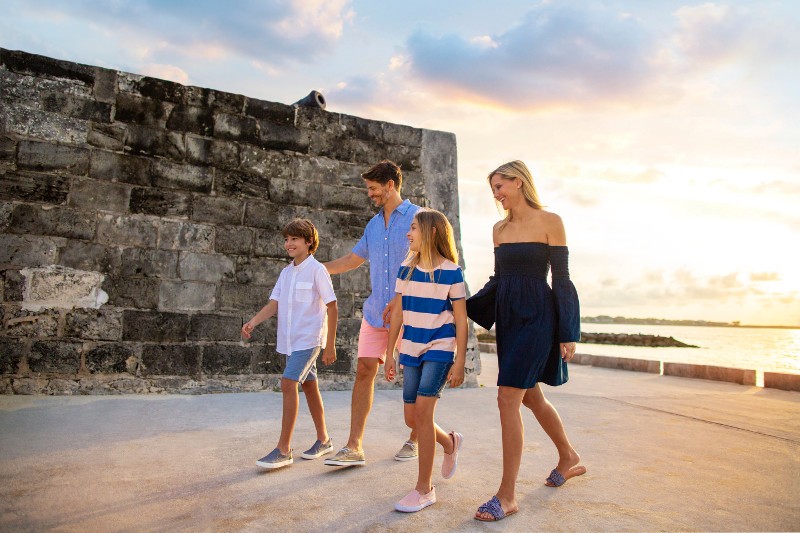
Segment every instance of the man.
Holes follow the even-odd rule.
[[[388,338],[388,330],[385,326],[391,315],[391,304],[394,296],[397,272],[408,251],[408,233],[413,219],[420,207],[401,198],[402,172],[396,164],[388,160],[383,160],[362,174],[369,198],[380,211],[369,221],[360,240],[349,254],[324,264],[330,274],[338,274],[352,270],[369,260],[370,270],[371,293],[363,305],[363,317],[359,334],[357,372],[352,394],[350,434],[346,445],[334,456],[325,461],[325,465],[336,466],[365,465],[365,458],[362,443],[367,418],[372,406],[374,381],[380,365],[385,361]],[[395,456],[395,460],[406,461],[417,457],[416,432],[413,427],[409,439]]]

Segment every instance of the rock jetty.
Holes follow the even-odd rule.
[[[582,332],[581,337],[581,343],[603,344],[652,347],[682,347],[697,348],[698,346],[687,344],[677,340],[672,337],[667,337],[654,335],[636,334],[598,333],[588,333]]]

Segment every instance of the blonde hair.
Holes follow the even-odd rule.
[[[406,280],[410,278],[415,268],[421,264],[432,267],[435,256],[440,256],[457,264],[459,255],[456,248],[453,229],[445,215],[439,211],[427,208],[421,208],[416,214],[414,218],[418,225],[421,237],[420,250],[416,252],[409,250],[406,260],[409,262]]]
[[[522,192],[527,204],[535,209],[543,209],[543,205],[539,199],[533,180],[532,174],[524,162],[519,160],[515,160],[500,166],[488,175],[487,180],[491,186],[492,177],[498,173],[503,179],[512,180],[519,178],[522,183]],[[511,219],[511,212],[508,210],[504,210],[505,217],[501,222],[497,231],[502,231],[505,226]],[[499,210],[502,205],[496,201]]]

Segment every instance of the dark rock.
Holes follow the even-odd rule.
[[[123,329],[122,338],[126,341],[173,342],[184,342],[187,338],[189,326],[189,315],[178,313],[126,310],[123,314]]]

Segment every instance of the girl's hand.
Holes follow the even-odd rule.
[[[396,375],[395,360],[393,355],[388,355],[385,362],[384,367],[385,378],[388,382],[392,382]]]
[[[337,360],[336,351],[335,345],[330,345],[325,348],[322,358],[322,362],[326,365],[329,365],[333,363]]]
[[[569,362],[574,357],[576,350],[577,342],[568,342],[566,343],[560,343],[561,355],[565,362]]]
[[[465,375],[465,369],[463,364],[455,363],[451,368],[448,375],[447,381],[451,388],[459,387],[464,383]]]
[[[252,321],[249,321],[243,325],[241,331],[242,337],[243,335],[246,339],[250,338],[255,326],[252,323]]]

